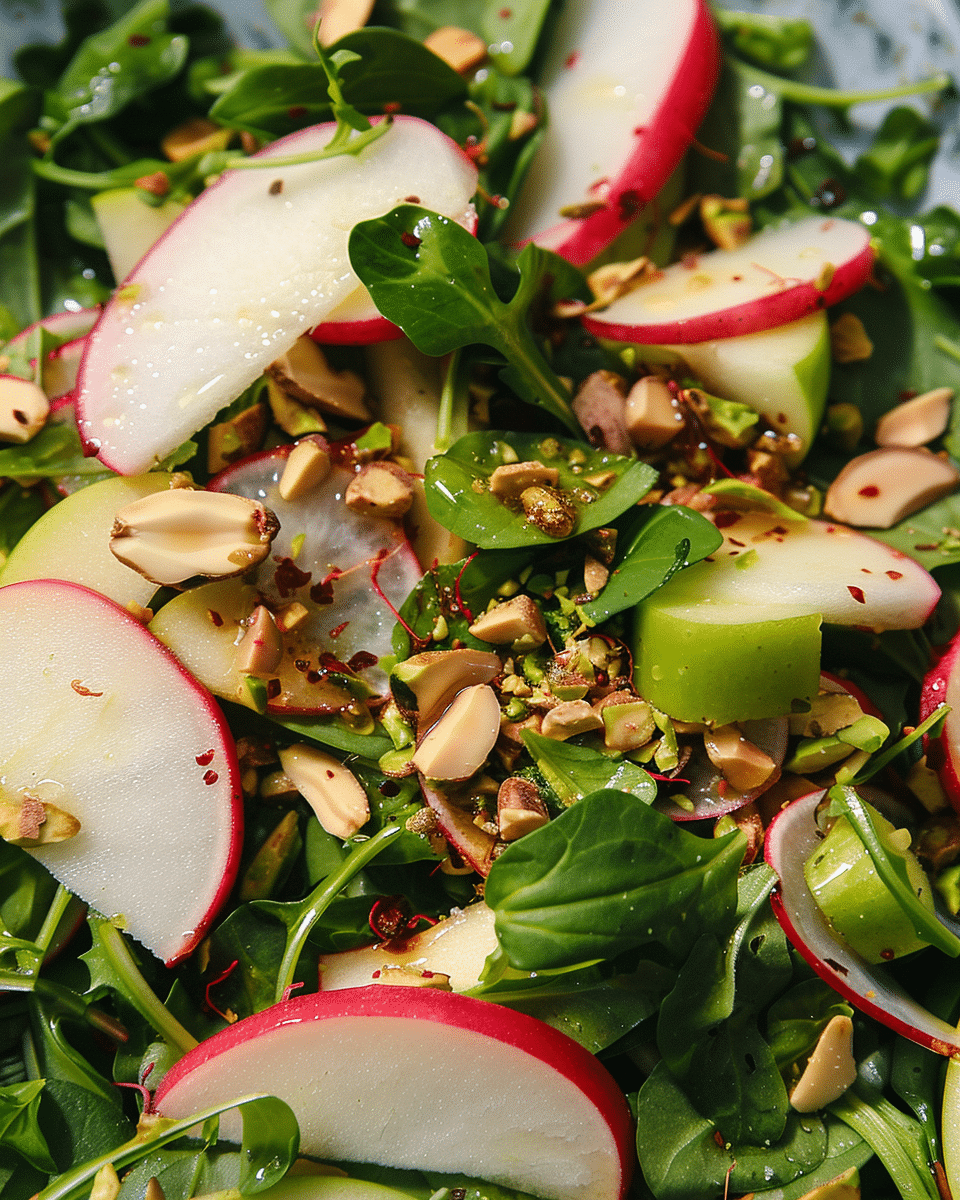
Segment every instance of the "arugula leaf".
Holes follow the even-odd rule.
[[[657,786],[647,772],[628,759],[608,755],[596,750],[549,738],[530,730],[522,730],[521,736],[525,746],[539,769],[564,805],[569,805],[594,792],[604,789],[613,789],[631,793],[650,805],[656,798]]]
[[[559,471],[557,486],[568,497],[577,515],[570,537],[608,524],[648,493],[657,476],[655,469],[644,463],[564,439],[498,431],[480,431],[459,439],[445,454],[428,460],[425,471],[425,487],[430,514],[445,528],[485,549],[510,549],[525,546],[555,545],[561,539],[550,535],[528,521],[519,505],[510,506],[489,491],[489,478],[504,463],[537,461]]]
[[[602,959],[651,942],[660,944],[670,955],[683,958],[700,935],[711,930],[725,934],[736,907],[736,877],[746,843],[740,831],[711,841],[689,833],[630,793],[603,789],[584,798],[548,824],[512,844],[493,863],[485,889],[486,902],[496,910],[496,935],[513,966],[521,970],[538,970]]]
[[[416,205],[400,205],[385,216],[356,224],[350,234],[349,251],[352,267],[370,293],[379,311],[400,327],[420,350],[434,357],[477,342],[491,346],[506,358],[511,368],[510,382],[526,402],[540,405],[574,434],[581,432],[571,410],[569,391],[549,366],[526,323],[530,302],[549,257],[532,245],[526,246],[518,261],[522,282],[510,302],[501,301],[493,287],[486,251],[470,233],[454,221]]]

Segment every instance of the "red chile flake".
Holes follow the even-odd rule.
[[[288,107],[287,114],[290,119],[295,120],[305,117],[307,114],[307,110],[304,105]]]
[[[331,640],[336,640],[343,632],[347,627],[350,621],[346,621],[329,631],[328,635]]]
[[[223,618],[219,613],[211,609],[207,609],[208,615],[211,622],[214,626],[220,628],[223,624]]]
[[[272,678],[267,683],[266,688],[266,692],[268,700],[274,700],[281,694],[281,683],[279,678]]]
[[[721,1149],[725,1149],[725,1143],[722,1135],[719,1130],[715,1130],[713,1134],[713,1139],[718,1147]]]
[[[219,777],[218,773],[213,770],[209,770],[204,774],[203,779],[204,783],[209,786],[214,784],[218,781]]]
[[[505,20],[510,18],[512,15],[512,10],[506,7],[499,10],[498,15],[500,18]]]
[[[350,658],[346,664],[351,671],[358,673],[363,670],[376,665],[378,658],[377,656],[365,651],[359,651]]]
[[[859,495],[865,498],[875,498],[880,495],[880,490],[878,486],[874,485],[868,485],[858,490],[858,495]]]
[[[848,585],[847,589],[855,601],[861,604],[865,604],[865,598],[863,590],[856,586]]]
[[[715,527],[720,529],[727,528],[737,523],[741,520],[741,514],[734,512],[721,512],[716,515],[714,519]]]
[[[79,695],[83,697],[99,697],[103,695],[103,691],[97,692],[92,691],[88,688],[78,679],[71,680],[71,688]]]
[[[580,58],[580,51],[574,51],[568,55],[564,63],[565,68],[570,69],[576,65]]]
[[[214,757],[215,751],[211,749],[196,756],[195,760],[198,765],[203,766],[208,766],[212,761]]]
[[[885,572],[888,578],[895,581],[903,578],[903,573],[898,571],[890,570]]]
[[[331,604],[334,599],[332,580],[328,578],[313,586],[310,590],[310,597],[316,604],[321,605]]]
[[[301,587],[305,586],[311,581],[312,573],[301,571],[289,557],[284,557],[280,561],[274,575],[275,584],[281,596],[286,598]]]
[[[619,212],[619,217],[622,222],[629,222],[639,215],[643,208],[643,200],[639,191],[635,189],[627,189],[617,197],[617,204]]]
[[[128,39],[128,43],[130,46],[139,48],[144,47],[150,44],[151,40],[149,36],[142,34],[133,34]]]
[[[401,240],[403,244],[409,248],[414,249],[420,245],[422,240],[408,231],[404,231],[401,235]]]
[[[391,114],[399,112],[402,106],[399,101],[394,101],[390,102],[385,102],[382,107],[384,113]]]

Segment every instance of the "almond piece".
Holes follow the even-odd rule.
[[[517,777],[510,777],[500,785],[497,796],[498,829],[501,840],[512,841],[550,822],[549,814],[536,786],[532,781]]]
[[[378,969],[373,978],[373,982],[380,985],[404,986],[422,988],[430,988],[449,992],[453,990],[450,981],[450,976],[444,973],[418,969],[414,966],[394,963],[387,963]]]
[[[40,386],[29,380],[10,375],[0,375],[0,441],[24,444],[31,440],[45,424],[49,410],[49,400]]]
[[[178,125],[163,138],[160,144],[164,154],[171,162],[180,162],[195,155],[213,151],[226,149],[234,135],[234,131],[219,125],[205,117],[192,117]]]
[[[629,455],[632,450],[631,442],[626,423],[625,394],[625,381],[618,375],[606,369],[592,372],[583,382],[572,402],[572,407],[592,446],[603,448],[616,454]]]
[[[954,490],[960,480],[960,473],[947,461],[923,449],[902,447],[885,447],[856,457],[847,464],[830,485],[824,501],[824,511],[827,516],[854,527],[887,529],[906,517]]]
[[[264,605],[258,605],[254,610],[243,636],[237,648],[235,659],[235,667],[241,674],[261,677],[268,677],[274,674],[282,659],[283,651],[282,636],[269,610]]]
[[[278,486],[279,496],[286,501],[299,500],[319,486],[328,477],[331,467],[331,460],[326,440],[318,436],[305,438],[295,443],[287,458]]]
[[[729,724],[708,731],[704,735],[704,744],[708,756],[730,785],[742,794],[753,791],[775,781],[780,771],[774,761],[754,744],[745,738],[737,725]]]
[[[852,1050],[853,1024],[849,1016],[837,1015],[832,1018],[823,1031],[800,1079],[790,1094],[790,1104],[798,1112],[813,1112],[821,1109],[841,1096],[855,1082],[857,1071]]]
[[[268,366],[268,373],[280,388],[295,399],[311,407],[356,421],[369,422],[372,418],[366,400],[366,387],[360,376],[350,371],[335,371],[330,367],[322,350],[308,335],[301,335],[291,349]]]
[[[524,491],[533,486],[555,487],[559,479],[559,470],[554,467],[548,467],[537,461],[527,461],[505,464],[497,467],[490,476],[489,491],[500,500],[518,500]]]
[[[443,26],[435,30],[424,39],[424,45],[459,73],[465,74],[478,68],[487,58],[487,45],[484,40],[469,30],[454,26]]]
[[[650,375],[640,378],[629,391],[625,404],[626,428],[633,445],[643,450],[657,449],[668,443],[684,426],[683,416],[667,384],[657,376]]]
[[[947,387],[939,387],[923,393],[898,405],[882,416],[876,425],[875,440],[878,446],[919,447],[939,437],[946,429],[949,422],[951,402],[954,396],[954,389]]]
[[[469,632],[482,641],[497,645],[513,644],[524,652],[542,646],[547,639],[547,632],[543,617],[536,603],[528,595],[518,595],[483,613],[469,628]]]
[[[315,746],[303,743],[279,750],[280,762],[283,770],[313,810],[325,831],[343,840],[353,837],[369,819],[369,806],[366,792],[351,771],[333,756]]]
[[[562,741],[575,735],[603,728],[603,720],[586,700],[564,701],[548,711],[543,718],[540,731],[543,736]]]
[[[484,763],[495,745],[500,729],[500,710],[495,692],[488,684],[475,684],[461,691],[421,741],[412,759],[415,766],[427,779],[460,780],[470,778]]]

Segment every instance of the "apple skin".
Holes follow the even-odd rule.
[[[603,1066],[578,1043],[532,1017],[483,1001],[430,989],[376,985],[291,998],[218,1032],[186,1055],[165,1076],[154,1098],[157,1111],[165,1117],[187,1116],[205,1102],[265,1089],[291,1104],[301,1126],[301,1152],[344,1161],[379,1161],[382,1165],[460,1172],[555,1200],[618,1200],[626,1195],[635,1154],[631,1118],[622,1092]]]
[[[951,708],[939,737],[925,739],[925,748],[929,765],[936,770],[946,794],[954,808],[960,813],[960,668],[960,634],[957,634],[941,653],[924,678],[920,700],[920,719],[925,720],[940,704],[949,704]]]
[[[573,0],[566,4],[550,49],[542,81],[552,122],[518,201],[507,235],[513,240],[537,242],[579,266],[591,261],[621,234],[659,192],[679,163],[709,105],[720,68],[720,51],[716,30],[704,0],[678,0],[667,6],[660,0],[633,0],[627,5],[611,0]],[[587,217],[556,222],[559,208],[588,201],[592,193],[604,206]],[[619,132],[619,157],[609,160],[597,147],[598,133],[609,129]],[[663,79],[663,31],[677,57],[670,75]],[[625,90],[612,99],[611,75]],[[551,176],[568,174],[564,182],[553,182]]]
[[[27,849],[69,889],[107,916],[120,915],[129,933],[172,966],[198,946],[231,889],[239,863],[243,822],[242,797],[234,741],[219,708],[165,647],[123,608],[83,586],[54,580],[16,582],[0,590],[0,660],[16,684],[7,713],[2,786],[13,794],[25,793],[58,804],[81,820],[80,832],[65,842]]]

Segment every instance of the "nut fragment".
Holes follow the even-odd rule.
[[[656,376],[644,376],[635,383],[627,395],[625,405],[625,419],[627,432],[633,444],[641,449],[656,449],[666,444],[682,429],[684,422],[683,416],[667,384]]]
[[[818,1111],[841,1096],[855,1082],[857,1071],[852,1051],[853,1023],[846,1015],[837,1015],[832,1018],[823,1031],[800,1079],[790,1095],[791,1107],[800,1112]]]
[[[564,701],[547,712],[543,718],[540,733],[554,740],[563,741],[575,735],[603,728],[603,722],[601,717],[586,700]]]
[[[410,475],[395,463],[380,461],[368,464],[352,479],[346,490],[344,500],[349,509],[358,514],[397,520],[409,511],[414,499],[413,481]]]
[[[919,447],[939,437],[947,427],[950,415],[950,405],[954,395],[953,388],[941,387],[923,393],[898,405],[879,419],[875,432],[875,441],[880,446]]]
[[[325,831],[345,841],[355,835],[369,819],[369,806],[365,791],[351,771],[330,754],[312,745],[296,744],[279,751],[280,765],[313,810]]]
[[[320,21],[319,36],[322,47],[331,46],[343,36],[361,29],[368,22],[375,0],[321,0],[319,7],[319,15]]]
[[[830,340],[833,359],[839,363],[848,363],[867,360],[872,356],[873,346],[859,317],[849,312],[841,315],[830,327]]]
[[[283,648],[282,636],[269,610],[264,605],[258,605],[255,609],[238,647],[235,659],[235,667],[242,674],[263,677],[273,675],[282,660]]]
[[[859,456],[849,461],[830,485],[824,501],[824,513],[834,519],[856,527],[888,529],[905,517],[954,490],[960,480],[960,474],[951,463],[923,449],[900,447],[885,447]]]
[[[49,412],[49,401],[43,390],[35,382],[10,375],[0,375],[0,440],[22,444],[31,440],[43,426]]]
[[[368,421],[372,418],[365,399],[366,387],[361,377],[353,372],[332,370],[319,346],[307,335],[302,335],[292,348],[268,366],[268,373],[284,392],[304,403],[323,411],[358,421]]]
[[[469,778],[483,765],[496,742],[500,727],[500,711],[495,692],[488,684],[476,684],[461,691],[422,740],[411,761],[427,779],[460,780]]]
[[[116,514],[109,545],[116,558],[158,585],[173,586],[193,577],[226,578],[241,575],[264,560],[279,529],[279,523],[273,513],[258,502],[237,495],[182,488],[149,494],[126,506]]]
[[[512,777],[505,780],[500,786],[497,797],[498,827],[500,837],[505,841],[512,841],[548,823],[549,815],[536,786],[532,781],[517,777]]]
[[[590,554],[586,554],[584,562],[584,585],[586,590],[592,597],[596,597],[606,585],[609,579],[610,572],[608,567]]]
[[[398,664],[393,670],[390,681],[394,696],[402,711],[416,714],[420,731],[424,732],[450,704],[457,693],[468,686],[490,683],[502,670],[501,660],[495,653],[460,647],[454,650],[421,652]]]
[[[381,966],[372,978],[375,984],[428,988],[450,992],[452,988],[449,975],[441,972],[435,972],[410,965],[388,963]]]
[[[751,792],[774,782],[779,772],[777,764],[757,746],[745,738],[737,725],[729,724],[710,730],[704,734],[704,744],[708,756],[730,785],[741,793]]]
[[[309,610],[301,602],[295,601],[280,609],[274,616],[278,629],[283,633],[288,633],[300,628],[305,624],[310,615]]]
[[[53,804],[28,795],[1,795],[0,800],[0,838],[14,845],[31,847],[62,842],[76,835],[80,829],[80,823],[72,814]]]
[[[286,460],[278,486],[279,496],[286,501],[299,500],[320,485],[329,475],[331,464],[329,450],[325,439],[317,436],[302,439],[293,446]]]
[[[482,614],[469,628],[469,632],[482,641],[497,645],[512,644],[524,652],[541,646],[547,639],[547,632],[543,617],[536,603],[528,595],[517,595]]]
[[[161,147],[166,158],[173,162],[179,162],[199,154],[226,149],[234,135],[233,130],[216,124],[207,118],[197,116],[187,119],[172,130],[161,140]]]
[[[539,486],[533,486],[524,490],[519,498],[527,519],[541,531],[551,537],[562,538],[570,536],[576,523],[576,510],[571,500],[562,492],[554,488]]]
[[[592,373],[584,380],[572,402],[573,410],[592,445],[622,455],[629,455],[632,449],[626,423],[625,392],[625,381],[613,371],[601,370]]]
[[[487,45],[485,40],[468,30],[454,26],[443,26],[430,33],[424,40],[424,45],[459,73],[464,74],[478,68],[487,59]]]
[[[559,479],[559,470],[555,467],[549,467],[537,461],[526,461],[505,464],[497,467],[490,476],[489,487],[491,494],[502,500],[518,500],[527,488],[537,485],[555,487]]]

